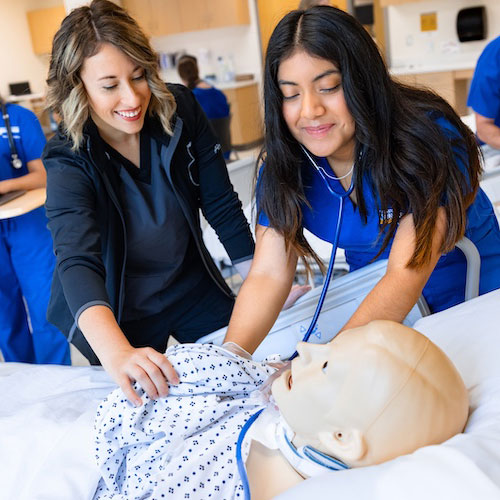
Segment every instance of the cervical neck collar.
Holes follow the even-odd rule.
[[[346,464],[308,445],[297,448],[292,441],[295,436],[294,432],[280,414],[279,422],[276,427],[276,432],[275,436],[277,446],[285,458],[296,471],[304,477],[310,477],[318,475],[327,471],[338,470],[344,470],[349,468]]]
[[[296,471],[302,476],[307,478],[318,475],[327,471],[348,469],[349,467],[341,461],[331,457],[316,449],[310,446],[306,446],[296,447],[292,442],[296,434],[287,423],[275,405],[271,396],[270,403],[254,422],[249,430],[247,437],[260,442],[269,449],[279,449],[283,456]]]

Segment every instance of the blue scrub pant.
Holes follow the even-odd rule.
[[[70,364],[69,344],[63,334],[47,321],[46,315],[55,260],[52,249],[52,242],[43,207],[21,216],[0,220],[0,348],[5,361],[58,364]]]

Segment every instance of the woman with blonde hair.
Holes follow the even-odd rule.
[[[191,342],[227,324],[233,306],[234,298],[202,242],[199,215],[200,208],[216,231],[232,260],[243,272],[254,252],[253,240],[239,201],[231,186],[220,149],[196,100],[188,90],[179,85],[167,85],[159,78],[156,55],[135,21],[121,8],[106,0],[94,0],[90,5],[73,10],[64,20],[54,39],[48,79],[48,106],[61,117],[59,131],[46,147],[43,158],[47,173],[47,196],[46,209],[57,259],[48,316],[93,364],[101,364],[120,385],[128,399],[138,406],[142,403],[130,384],[136,380],[152,398],[167,395],[168,383],[176,383],[179,377],[163,354],[170,334],[181,342]]]

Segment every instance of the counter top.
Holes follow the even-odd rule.
[[[217,88],[221,90],[233,89],[245,87],[254,85],[260,83],[255,79],[251,79],[253,80],[234,81],[226,82],[217,82],[213,83],[210,81],[209,83],[213,85]]]
[[[35,100],[44,99],[45,95],[45,93],[40,93],[25,94],[19,95],[9,95],[6,99],[7,102],[17,102]]]
[[[389,68],[389,72],[393,75],[406,74],[439,72],[469,70],[474,70],[477,60],[475,57],[474,59],[470,59],[461,61],[442,61],[438,63],[434,62],[433,63],[417,62],[401,66],[396,66]]]

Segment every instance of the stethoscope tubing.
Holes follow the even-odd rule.
[[[316,309],[310,324],[302,340],[304,342],[308,341],[315,328],[326,297],[333,272],[336,252],[337,250],[343,216],[344,201],[352,192],[354,188],[354,184],[352,179],[348,190],[341,194],[335,192],[329,183],[325,175],[304,147],[302,147],[306,155],[323,180],[328,190],[335,198],[339,199],[339,207],[336,227],[332,244],[332,251],[328,268]],[[251,496],[248,479],[241,455],[241,450],[244,438],[250,427],[263,410],[261,409],[250,417],[241,430],[236,445],[236,456],[238,469],[243,486],[245,500],[250,500]],[[296,350],[288,360],[293,360],[298,354]]]
[[[348,190],[341,194],[336,192],[330,185],[324,173],[304,147],[302,147],[306,155],[322,179],[328,190],[333,196],[339,200],[339,206],[336,227],[332,244],[332,251],[326,276],[324,281],[322,290],[315,312],[308,328],[301,342],[307,342],[312,334],[315,328],[325,300],[333,272],[336,252],[338,248],[338,244],[343,216],[344,201],[352,192],[354,188],[353,176]],[[293,360],[298,354],[296,350],[288,360]]]

